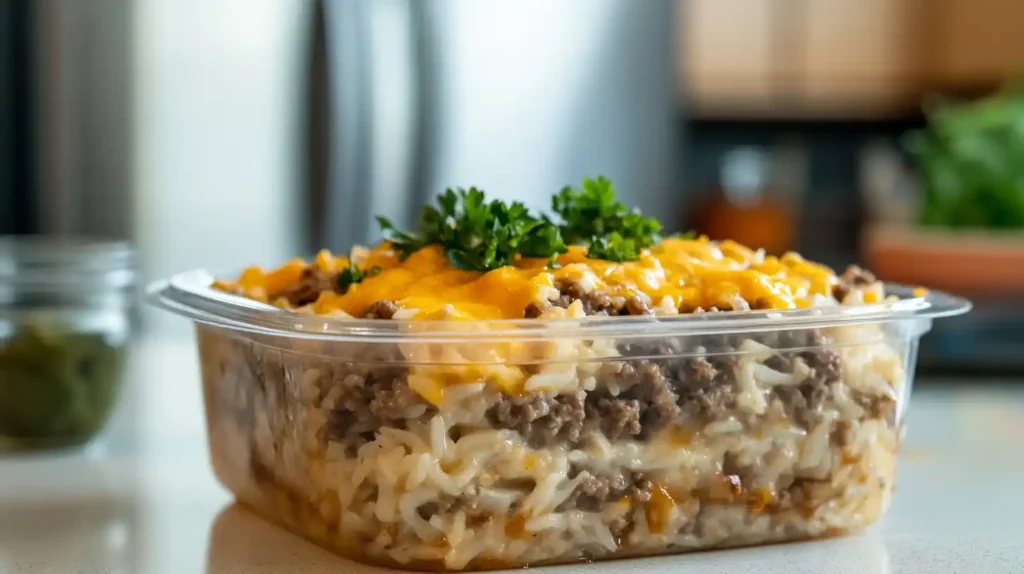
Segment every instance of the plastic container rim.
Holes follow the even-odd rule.
[[[146,294],[147,303],[200,323],[257,334],[328,341],[396,343],[403,342],[451,342],[480,343],[510,341],[546,341],[570,339],[674,337],[779,331],[910,320],[928,320],[967,313],[973,305],[968,300],[938,291],[928,291],[924,296],[914,296],[914,287],[886,283],[886,294],[898,296],[898,300],[855,306],[829,306],[783,310],[737,311],[669,316],[590,317],[566,319],[531,319],[460,321],[436,320],[389,320],[329,317],[292,312],[211,288],[215,276],[203,269],[196,269],[150,284]]]

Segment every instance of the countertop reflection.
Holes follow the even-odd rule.
[[[190,340],[146,338],[140,341],[133,358],[132,380],[117,418],[105,436],[87,451],[0,458],[0,573],[260,574],[375,574],[393,571],[348,562],[267,522],[234,502],[215,480],[208,466],[197,368]],[[1024,572],[1024,447],[1024,390],[943,387],[916,392],[909,413],[909,428],[894,506],[884,520],[858,535],[819,541],[686,555],[534,569],[539,572],[640,574],[678,572],[690,574],[762,572],[823,573]]]
[[[766,572],[763,568],[768,563],[772,570],[790,573],[819,573],[824,572],[870,574],[889,572],[885,546],[876,532],[858,536],[784,545],[693,554],[684,558],[670,556],[636,560],[622,560],[599,563],[533,568],[530,572],[555,572],[575,574],[613,572],[625,574],[656,573],[677,571],[698,574],[724,572]],[[391,574],[394,570],[364,566],[341,559],[265,521],[241,505],[231,504],[218,515],[211,531],[207,573],[212,574],[294,573],[299,574]]]

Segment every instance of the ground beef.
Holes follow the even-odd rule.
[[[820,331],[813,329],[792,329],[781,331],[774,331],[755,334],[751,336],[755,341],[778,350],[781,353],[787,352],[791,356],[795,357],[797,351],[805,350],[816,345],[821,345],[824,338]]]
[[[563,509],[578,509],[588,511],[599,511],[609,499],[616,501],[624,496],[628,484],[626,479],[623,475],[603,476],[595,476],[587,471],[582,471],[579,476],[580,482],[571,496],[563,505]]]
[[[579,440],[583,429],[585,414],[585,400],[587,395],[586,391],[578,391],[570,395],[561,395],[549,396],[542,394],[535,394],[524,397],[501,395],[497,403],[488,413],[492,423],[497,427],[517,430],[533,447],[543,447],[559,441],[575,442]]]
[[[696,386],[706,387],[711,385],[718,377],[718,371],[711,362],[704,357],[695,357],[685,361],[686,377]]]
[[[662,367],[658,362],[648,360],[618,361],[606,364],[601,370],[600,376],[606,384],[611,378],[622,391],[618,396],[613,396],[606,390],[591,392],[586,401],[587,421],[599,421],[602,432],[611,439],[632,437],[645,438],[674,421],[680,413],[677,394],[672,390],[672,382],[666,377]]]
[[[598,372],[597,391],[580,391],[567,395],[501,396],[487,414],[492,425],[518,431],[531,446],[543,447],[558,443],[576,444],[589,432],[601,432],[610,440],[643,440],[684,417],[706,421],[719,420],[736,408],[737,349],[746,336],[723,335],[702,337],[700,347],[687,349],[685,338],[631,340],[619,345],[622,355],[633,359],[606,363]],[[344,389],[329,415],[328,434],[334,440],[343,440],[354,446],[371,439],[380,427],[405,428],[409,416],[428,417],[436,410],[408,388],[405,368],[393,366],[365,365],[359,368],[350,362],[336,367],[331,385],[341,385]],[[797,358],[807,363],[810,373],[798,386],[780,387],[772,392],[787,414],[803,424],[809,424],[827,396],[830,384],[841,379],[841,365],[838,355],[827,347],[828,340],[817,331],[801,330],[763,335],[769,344],[794,351],[777,353],[767,361],[772,368],[791,373]],[[560,297],[551,304],[565,307],[580,299],[587,314],[614,315],[644,315],[652,312],[648,301],[642,296],[614,297],[602,292],[584,293],[578,282],[559,283]],[[390,320],[398,309],[393,301],[380,300],[369,307],[363,316]],[[893,408],[882,401],[868,402],[864,406],[871,413],[884,413]],[[250,372],[261,373],[261,384],[269,384],[267,364],[250,365]],[[525,316],[538,317],[543,310],[534,304],[525,310]],[[314,272],[303,279],[313,290]],[[305,298],[295,289],[296,302]],[[284,379],[268,385],[277,387]]]
[[[307,267],[303,270],[299,282],[285,290],[281,295],[294,307],[301,307],[315,302],[322,292],[336,292],[338,288],[337,274],[323,272],[316,264]]]
[[[332,384],[341,386],[342,390],[333,409],[329,414],[327,430],[329,438],[355,447],[367,440],[372,440],[373,433],[382,427],[405,428],[409,417],[430,418],[435,408],[409,388],[404,368],[375,366],[361,368],[352,364],[341,364],[335,371]]]
[[[809,379],[797,385],[777,385],[771,392],[773,398],[780,401],[786,414],[805,428],[810,426],[816,419],[829,392],[829,388],[823,384],[819,384],[818,379]]]
[[[707,420],[717,420],[723,418],[725,414],[735,408],[735,375],[738,364],[736,355],[731,354],[690,357],[683,360],[676,370],[678,402],[682,410],[692,417],[698,417]]]
[[[790,373],[794,371],[796,357],[791,353],[776,353],[770,357],[765,361],[765,365],[774,370],[784,373]]]
[[[602,430],[609,440],[615,441],[625,438],[636,437],[644,431],[640,421],[641,411],[639,401],[631,399],[612,399],[602,397],[587,404],[587,418],[598,418],[601,422]]]
[[[294,307],[301,307],[315,302],[323,292],[341,293],[337,273],[324,273],[317,265],[313,264],[305,268],[301,274],[299,282],[286,289],[281,295]],[[376,302],[365,311],[364,317],[372,319],[391,319],[398,308],[393,301],[382,300]]]
[[[559,282],[556,286],[560,292],[559,298],[549,304],[563,308],[568,308],[573,302],[580,300],[585,315],[608,315],[612,316],[635,315],[650,315],[654,313],[648,300],[639,295],[633,295],[628,297],[614,296],[604,292],[596,291],[585,293],[583,287],[577,282],[566,280]],[[543,310],[531,304],[532,309],[528,307],[525,314],[528,318],[538,316]]]
[[[792,373],[796,368],[796,360],[803,361],[810,371],[799,387],[775,388],[774,394],[783,404],[787,413],[806,423],[811,417],[811,412],[815,410],[829,393],[829,385],[841,381],[842,367],[840,356],[830,348],[831,343],[821,332],[814,330],[780,332],[774,340],[767,342],[773,346],[796,350],[779,352],[766,359],[765,365],[782,373]]]
[[[364,317],[370,319],[392,319],[395,314],[399,309],[394,301],[386,300],[381,300],[372,304],[364,313]]]
[[[641,377],[640,381],[631,388],[629,394],[635,396],[644,409],[641,415],[641,423],[651,431],[653,427],[660,428],[666,426],[679,414],[680,410],[677,403],[678,397],[671,387],[671,382],[667,379],[659,366],[651,361],[639,366],[637,370]]]
[[[691,392],[680,395],[680,401],[687,413],[705,420],[721,420],[729,413],[735,409],[735,402],[736,398],[734,386],[717,385],[708,389],[696,389]]]
[[[829,343],[828,339],[818,331],[802,331],[782,336],[788,339],[778,342],[787,346],[799,346],[805,350],[777,353],[766,361],[766,365],[781,372],[793,373],[796,359],[801,359],[807,366],[810,372],[799,385],[781,385],[774,388],[771,393],[772,397],[780,401],[786,414],[804,426],[812,423],[830,391],[830,386],[840,381],[842,374],[841,360],[837,353],[828,347]]]
[[[516,430],[534,447],[543,447],[559,442],[577,443],[588,431],[600,431],[611,440],[644,439],[676,421],[681,411],[679,398],[672,388],[675,383],[667,379],[661,366],[653,361],[618,361],[605,364],[598,375],[605,384],[598,390],[587,393],[581,390],[569,395],[553,395],[536,394],[525,397],[501,396],[489,412],[489,418],[494,426]],[[607,388],[611,382],[622,391],[614,396]]]
[[[524,318],[538,318],[543,314],[543,310],[537,305],[532,303],[527,306],[524,312]]]
[[[633,295],[626,298],[625,304],[626,314],[631,315],[652,315],[653,311],[648,303],[642,298],[636,295]]]
[[[737,361],[736,355],[716,355],[705,357],[668,358],[664,360],[648,359],[607,363],[598,373],[599,389],[591,393],[587,400],[587,421],[598,420],[602,431],[610,439],[621,438],[645,438],[678,420],[681,415],[708,420],[719,420],[735,407],[735,376]],[[616,397],[607,392],[606,387],[619,388],[621,392]]]
[[[838,279],[838,283],[833,288],[833,295],[838,301],[842,302],[849,293],[855,290],[871,285],[877,281],[876,277],[870,272],[855,265],[851,265],[847,269]]]
[[[576,443],[590,431],[600,432],[612,441],[628,439],[643,440],[679,420],[681,415],[709,420],[719,420],[735,407],[734,357],[685,358],[686,371],[679,370],[676,361],[635,360],[608,362],[596,374],[600,382],[598,389],[589,393],[582,390],[570,395],[553,395],[536,394],[524,397],[501,396],[489,412],[489,418],[496,427],[517,430],[533,447],[545,447],[558,442]],[[616,396],[610,389],[619,389]]]
[[[801,352],[799,355],[804,361],[810,369],[809,379],[814,379],[817,385],[822,385],[832,383],[840,380],[842,373],[842,367],[841,360],[837,353],[831,349],[826,347],[818,347]],[[827,343],[822,336],[820,344],[825,346]]]
[[[594,475],[590,471],[574,468],[570,475],[580,480],[579,484],[570,496],[558,507],[558,511],[579,510],[593,512],[600,512],[606,504],[615,503],[627,497],[636,503],[644,503],[650,500],[652,484],[640,473],[633,472],[628,475],[619,474],[609,475]]]

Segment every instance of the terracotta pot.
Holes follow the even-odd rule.
[[[938,289],[966,296],[1014,296],[1024,299],[1024,232],[993,232],[981,230],[953,230],[890,226],[880,226],[866,229],[862,237],[862,250],[866,264],[883,280]]]

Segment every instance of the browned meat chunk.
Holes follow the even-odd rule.
[[[841,302],[851,291],[871,285],[877,281],[876,277],[869,271],[852,264],[839,278],[837,283],[833,288],[833,296]]]
[[[434,408],[408,387],[407,374],[403,369],[391,367],[375,367],[360,369],[354,367],[340,369],[334,381],[343,387],[338,403],[330,414],[328,425],[328,435],[334,440],[355,446],[372,439],[374,433],[381,427],[405,428],[409,419],[432,416]]]
[[[624,390],[616,397],[604,390],[591,393],[587,401],[587,420],[600,421],[601,430],[610,438],[646,437],[672,423],[680,412],[678,398],[660,365],[656,361],[639,360],[635,361],[609,363],[601,370],[600,377],[605,381],[614,380],[616,386]]]
[[[775,387],[772,393],[782,404],[787,415],[805,427],[810,426],[821,412],[821,408],[828,393],[828,387],[814,379],[810,379],[798,385],[780,385]]]
[[[395,314],[398,310],[398,308],[394,301],[386,300],[381,300],[374,303],[368,308],[364,314],[364,317],[370,319],[392,319]]]
[[[593,474],[586,470],[577,470],[573,478],[579,478],[580,482],[570,497],[559,506],[560,512],[575,509],[593,512],[601,511],[606,504],[615,503],[627,497],[635,502],[646,502],[650,500],[651,482],[639,473],[631,473],[627,476],[619,474],[602,476]]]
[[[285,290],[280,296],[284,297],[293,307],[301,307],[315,302],[322,292],[336,292],[338,285],[336,274],[327,274],[321,271],[318,266],[314,264],[304,269],[299,282]]]
[[[652,315],[653,311],[648,301],[639,295],[633,295],[628,297],[614,296],[598,291],[584,293],[582,286],[578,283],[570,281],[562,281],[557,286],[561,292],[560,297],[550,304],[558,307],[567,308],[575,301],[580,300],[586,315],[609,315],[613,316],[632,315]],[[534,313],[540,314],[536,311],[527,310],[527,317]]]
[[[514,397],[503,395],[489,414],[493,424],[501,428],[515,429],[533,446],[546,446],[558,441],[578,441],[582,432],[585,415],[584,403],[587,392],[578,391],[570,395],[559,395],[551,396],[536,394],[525,397]]]

